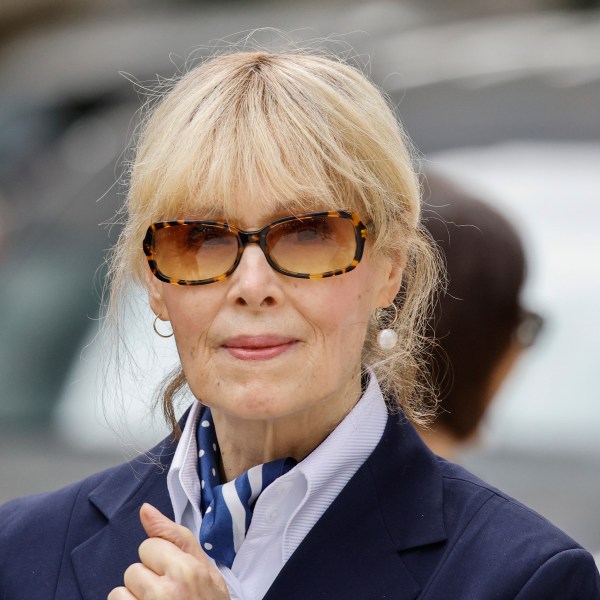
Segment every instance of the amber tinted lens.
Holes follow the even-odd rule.
[[[352,221],[346,218],[325,216],[294,219],[273,226],[267,235],[267,245],[271,259],[281,268],[294,273],[316,275],[347,268],[352,262],[356,253],[356,242],[355,231]]]
[[[154,237],[154,257],[159,271],[166,277],[177,280],[198,281],[207,280],[225,274],[233,265],[237,257],[238,247],[236,236],[227,229],[203,224],[179,224],[156,230]]]

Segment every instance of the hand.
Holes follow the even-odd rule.
[[[124,586],[113,589],[106,600],[230,600],[225,582],[218,570],[209,560],[196,539],[188,529],[173,522],[152,506],[146,503],[140,508],[140,519],[148,538],[139,546],[139,555],[141,562],[133,564],[124,572]]]

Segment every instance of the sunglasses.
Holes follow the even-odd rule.
[[[519,316],[519,321],[515,331],[514,335],[519,344],[524,348],[529,348],[535,343],[540,333],[544,326],[544,318],[540,315],[532,311],[521,309]]]
[[[257,231],[244,231],[224,222],[205,220],[160,221],[149,226],[143,242],[143,249],[152,272],[159,280],[176,285],[200,285],[212,283],[226,278],[233,273],[239,264],[245,247],[249,244],[258,244],[271,267],[281,274],[296,278],[317,279],[339,275],[352,270],[360,263],[368,230],[355,213],[344,211],[330,211],[309,213],[279,218]]]

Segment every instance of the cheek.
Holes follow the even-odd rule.
[[[200,298],[199,290],[194,288],[176,288],[172,285],[173,289],[164,294],[165,303],[169,312],[170,321],[174,331],[177,348],[184,367],[187,361],[196,359],[198,355],[206,352],[208,348],[207,343],[207,335],[215,316],[210,308],[216,304],[205,298]]]
[[[335,282],[326,282],[334,284],[322,295],[317,293],[312,299],[308,298],[306,305],[314,317],[309,318],[322,337],[323,343],[333,351],[338,353],[346,358],[349,353],[360,355],[372,308],[369,295],[365,287],[364,278],[356,277],[357,281],[350,280]]]

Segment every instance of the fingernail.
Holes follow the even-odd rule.
[[[159,514],[157,515],[162,515],[162,513],[152,505],[146,502],[144,502],[141,508],[143,509],[150,510],[150,512],[153,512]]]

